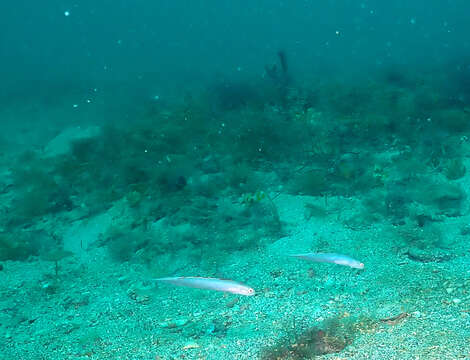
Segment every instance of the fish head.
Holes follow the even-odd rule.
[[[242,295],[248,296],[252,296],[255,295],[255,290],[252,288],[247,287],[245,288],[238,289],[238,293]]]

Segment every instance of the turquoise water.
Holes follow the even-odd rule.
[[[470,75],[469,4],[463,1],[362,1],[264,1],[237,3],[227,1],[169,2],[141,0],[35,4],[30,2],[2,3],[0,125],[0,359],[130,359],[134,360],[219,359],[470,359],[470,203]]]

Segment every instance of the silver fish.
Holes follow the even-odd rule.
[[[167,277],[163,278],[157,278],[153,280],[157,281],[169,283],[178,286],[212,290],[219,291],[248,296],[252,296],[255,295],[255,291],[250,287],[241,283],[234,281],[215,278],[199,277]]]
[[[313,262],[321,262],[332,263],[352,267],[350,268],[363,269],[365,265],[361,262],[350,257],[346,255],[339,254],[333,253],[307,253],[305,254],[294,254],[290,256],[302,259]]]

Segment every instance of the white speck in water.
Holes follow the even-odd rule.
[[[415,18],[411,18],[410,20],[410,24],[414,25],[415,23],[416,25],[416,19]]]
[[[69,11],[65,11],[64,14],[64,16],[68,17],[70,14],[70,12]]]

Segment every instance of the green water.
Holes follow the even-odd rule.
[[[470,183],[470,46],[466,16],[470,9],[464,1],[428,2],[325,1],[261,2],[245,5],[222,1],[164,3],[144,1],[33,5],[26,2],[2,4],[3,47],[0,125],[0,359],[208,359],[470,359],[470,221],[468,195]],[[331,252],[344,263],[309,261],[289,255]]]

